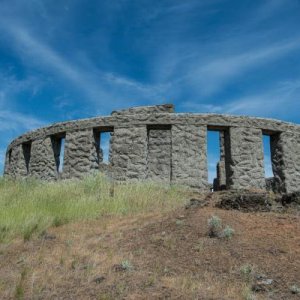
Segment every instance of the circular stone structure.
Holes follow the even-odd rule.
[[[298,191],[300,184],[300,125],[269,119],[225,115],[221,114],[203,114],[175,113],[173,104],[153,106],[137,107],[112,112],[110,116],[92,118],[58,123],[26,133],[12,141],[6,152],[4,175],[14,178],[31,176],[45,180],[64,178],[79,178],[96,170],[106,172],[115,180],[150,180],[188,186],[201,189],[208,189],[207,148],[207,131],[211,130],[220,132],[220,160],[217,166],[217,177],[214,183],[214,189],[266,189],[267,185],[264,173],[263,135],[270,135],[271,160],[274,177],[271,182],[274,190],[284,193]],[[106,132],[110,133],[108,162],[103,161],[101,136]]]

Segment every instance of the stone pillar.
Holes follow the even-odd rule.
[[[146,178],[147,164],[147,127],[144,125],[140,126],[130,127],[121,128],[123,127],[114,127],[114,133],[113,138],[111,144],[111,155],[112,153],[111,161],[113,172],[112,176],[118,180],[142,180]]]
[[[265,189],[266,187],[264,169],[262,134],[262,130],[254,128],[238,127],[230,127],[228,134],[225,133],[225,141],[226,169],[227,187],[234,189]]]
[[[172,183],[182,185],[203,189],[208,189],[207,151],[207,126],[198,125],[172,125]]]
[[[272,166],[273,170],[276,189],[280,192],[285,193],[300,191],[300,134],[283,132],[277,134],[271,135],[271,152]]]
[[[19,178],[26,177],[28,172],[27,173],[27,168],[24,155],[22,144],[15,146],[11,149],[11,152],[6,154],[5,173],[13,178]]]
[[[9,176],[10,174],[10,157],[11,153],[10,155],[11,151],[10,153],[11,149],[10,151],[7,151],[5,156],[4,171],[4,176]]]
[[[147,177],[148,179],[160,182],[170,183],[171,177],[171,127],[165,129],[161,128],[155,129],[157,128],[149,129],[148,132],[148,144],[147,167]]]
[[[219,135],[220,153],[220,160],[217,164],[216,170],[217,172],[217,178],[214,185],[214,190],[222,190],[226,188],[226,176],[225,157],[225,131],[221,130],[223,131],[219,131]]]
[[[57,167],[51,137],[47,137],[43,139],[34,140],[32,143],[31,148],[30,172],[31,175],[40,179],[48,180],[52,179],[56,179],[58,174],[57,171]]]
[[[67,132],[65,140],[64,161],[62,173],[62,178],[81,178],[89,173],[94,170],[98,170],[98,161],[97,146],[95,140],[94,133],[93,129],[85,129],[71,132]]]

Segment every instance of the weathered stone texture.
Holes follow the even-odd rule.
[[[7,174],[12,177],[18,178],[19,177],[23,177],[27,176],[28,173],[27,168],[25,161],[23,149],[23,145],[18,145],[12,149],[7,154],[6,161],[7,159],[6,166],[6,174]]]
[[[148,106],[136,107],[132,107],[132,108],[115,111],[114,111],[110,114],[113,116],[121,115],[138,114],[148,114],[167,113],[173,113],[174,111],[174,106],[171,104],[165,104],[163,105]]]
[[[142,180],[146,178],[147,162],[147,126],[136,126],[138,127],[126,128],[122,128],[115,127],[114,132],[113,140],[111,144],[112,160],[112,168],[113,172],[112,176],[118,180]]]
[[[300,190],[300,135],[291,133],[282,133],[271,136],[271,149],[272,163],[273,171],[277,189],[281,192],[291,193]]]
[[[228,140],[226,147],[229,148],[225,150],[226,156],[226,161],[228,161],[227,182],[228,187],[236,189],[247,189],[252,188],[265,189],[266,185],[265,181],[263,153],[262,136],[262,132],[260,129],[239,127],[240,128],[231,127],[226,137]]]
[[[171,150],[172,152],[171,143],[171,128],[160,129],[159,128],[155,129],[148,129],[148,144],[147,167],[147,179],[155,181],[165,182],[169,183],[171,179],[171,163],[172,155]]]
[[[58,175],[57,168],[53,146],[51,137],[47,137],[43,139],[34,140],[32,143],[31,148],[30,172],[31,175],[37,178],[49,180],[50,179],[56,179]]]
[[[8,150],[10,151],[6,151],[5,159],[4,168],[4,176],[9,176],[10,172],[10,166],[11,168],[10,164],[11,166],[10,161],[10,157],[12,150]]]
[[[9,149],[19,144],[30,141],[43,138],[46,136],[54,135],[61,132],[65,132],[83,130],[96,127],[103,126],[130,127],[146,125],[150,125],[165,124],[169,125],[176,124],[187,125],[208,126],[217,128],[228,127],[244,127],[262,129],[266,131],[283,132],[291,132],[300,134],[300,126],[293,124],[276,120],[268,119],[213,114],[167,113],[132,113],[129,115],[125,113],[117,114],[106,117],[98,117],[73,121],[57,123],[50,126],[31,131],[15,139],[8,147]]]
[[[282,192],[293,192],[300,189],[300,126],[276,120],[214,114],[175,114],[173,105],[157,105],[159,106],[139,107],[113,112],[111,116],[94,118],[58,123],[25,134],[17,138],[9,145],[6,153],[4,174],[13,178],[31,176],[46,180],[51,179],[80,177],[97,169],[104,172],[118,180],[142,180],[146,179],[162,181],[204,189],[208,188],[207,154],[206,143],[207,129],[220,131],[220,140],[221,154],[217,169],[217,179],[215,183],[218,188],[226,185],[226,188],[245,189],[253,188],[258,189],[266,188],[263,159],[262,133],[271,135],[271,149],[274,178],[272,186]],[[100,131],[112,131],[111,138],[110,159],[108,164],[104,163],[98,135]],[[61,141],[65,136],[65,143],[63,173],[59,172]]]
[[[172,125],[172,182],[176,184],[189,186],[202,189],[208,189],[207,161],[207,155],[206,144],[207,130],[206,126],[184,125]]]
[[[63,170],[63,178],[80,178],[89,173],[93,170],[98,169],[99,164],[99,160],[97,152],[97,145],[95,141],[94,133],[92,129],[83,130],[66,133],[65,148],[65,154]]]
[[[213,187],[215,191],[222,190],[226,188],[226,172],[225,153],[225,131],[220,129],[219,134],[220,154],[220,160],[217,164],[216,169],[217,177],[214,181],[214,183]]]

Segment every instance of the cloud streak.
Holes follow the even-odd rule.
[[[237,53],[231,56],[217,57],[212,58],[209,62],[203,65],[198,64],[199,67],[190,67],[189,75],[186,79],[195,86],[201,87],[201,93],[205,96],[211,95],[219,91],[230,82],[234,80],[236,77],[240,76],[250,70],[260,68],[264,65],[269,63],[293,51],[299,50],[300,46],[300,37],[297,40],[285,41],[278,45],[269,46],[259,49],[252,49],[243,53]]]
[[[184,103],[181,107],[184,111],[215,113],[223,113],[241,115],[248,115],[272,118],[277,118],[289,121],[299,122],[298,117],[298,113],[300,109],[299,93],[300,89],[300,80],[296,80],[283,82],[278,83],[275,87],[264,92],[260,92],[236,99],[229,99],[221,104],[222,103],[214,104],[209,104],[190,101]]]
[[[73,62],[67,59],[31,33],[26,28],[22,27],[15,22],[10,21],[6,21],[6,33],[14,39],[14,47],[17,52],[23,59],[25,63],[29,58],[29,63],[48,72],[52,72],[55,76],[62,77],[72,83],[75,89],[82,91],[86,97],[85,100],[104,105],[111,104],[111,99],[115,103],[119,101],[119,106],[122,102],[120,94],[126,97],[131,96],[136,99],[138,98],[147,99],[162,95],[168,85],[151,85],[143,84],[137,81],[109,72],[104,72],[92,66],[90,61],[84,66],[79,61]]]
[[[0,130],[1,132],[8,131],[13,131],[18,132],[21,130],[29,130],[40,127],[43,125],[45,125],[45,121],[40,120],[33,116],[27,115],[22,114],[15,111],[5,110],[1,110],[0,113]]]

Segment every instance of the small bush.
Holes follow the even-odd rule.
[[[234,229],[227,225],[223,231],[222,236],[227,239],[231,239],[234,234],[235,230],[234,232]]]
[[[253,279],[254,275],[254,267],[252,265],[248,264],[244,265],[240,268],[241,275],[248,281],[251,281]]]
[[[257,298],[253,293],[249,287],[248,287],[244,289],[243,294],[243,296],[242,294],[244,300],[256,300]]]
[[[132,264],[127,260],[123,261],[122,260],[121,265],[122,269],[128,271],[132,270],[133,268]]]
[[[220,236],[220,232],[222,227],[222,223],[221,219],[217,216],[212,216],[208,221],[208,233],[210,237],[218,237]]]
[[[222,238],[231,239],[235,231],[234,230],[234,229],[227,225],[226,226],[222,231],[223,226],[222,225],[222,221],[218,216],[214,215],[212,217],[208,219],[208,233],[209,237],[213,238],[217,237],[218,238]]]
[[[290,290],[292,294],[298,294],[296,295],[300,294],[300,287],[297,285],[295,284],[291,286],[290,289]]]
[[[180,226],[184,225],[184,221],[182,220],[176,220],[176,225],[179,226]]]
[[[243,275],[248,275],[253,273],[253,266],[248,264],[244,265],[240,268],[240,270]]]

